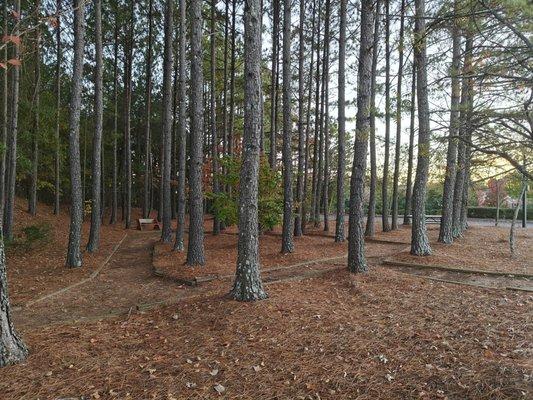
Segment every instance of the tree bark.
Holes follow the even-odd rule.
[[[457,154],[458,143],[456,138],[459,130],[460,81],[461,53],[461,34],[458,20],[454,20],[452,34],[453,50],[451,70],[451,103],[449,137],[448,141],[446,170],[443,190],[442,213],[438,242],[449,244],[453,243],[453,198],[456,174]],[[459,13],[459,0],[454,0],[454,13]]]
[[[418,153],[417,167],[413,191],[413,216],[411,250],[411,254],[421,256],[432,254],[427,233],[425,210],[426,194],[426,189],[429,169],[430,149],[430,134],[427,80],[426,39],[425,12],[425,0],[415,0],[415,47],[414,54],[417,66],[417,75],[418,89],[417,93],[419,130]]]
[[[416,60],[413,58],[412,71],[410,109],[410,132],[409,136],[408,159],[408,165],[406,186],[405,205],[403,225],[409,225],[411,222],[410,214],[411,216],[412,187],[412,174],[413,168],[414,148],[415,126],[415,111],[416,89]]]
[[[95,131],[93,137],[92,172],[92,194],[91,225],[89,239],[87,249],[90,253],[98,250],[100,237],[101,215],[101,191],[102,169],[101,159],[102,147],[103,121],[103,66],[102,19],[101,0],[94,0],[95,24],[95,57],[96,61],[95,78]]]
[[[391,230],[389,219],[389,200],[388,196],[389,174],[390,142],[390,92],[390,0],[385,0],[385,82],[385,126],[384,149],[384,161],[382,181],[382,229],[385,233]]]
[[[321,9],[322,1],[318,0],[319,2],[318,8],[317,39],[316,48],[317,58],[317,62],[315,79],[316,83],[315,94],[315,122],[313,146],[313,163],[312,186],[312,195],[311,212],[312,220],[314,223],[314,227],[318,226],[319,191],[318,186],[318,181],[319,173],[318,169],[319,147],[320,117],[320,87],[321,89],[320,80],[320,37],[321,15]]]
[[[261,117],[261,53],[261,15],[260,0],[247,0],[245,4],[244,17],[244,55],[245,59],[244,102],[244,128],[242,162],[240,177],[238,254],[236,275],[231,295],[234,299],[241,301],[252,301],[264,299],[268,296],[263,288],[260,273],[258,233],[258,187]]]
[[[15,330],[12,322],[11,311],[8,293],[5,252],[3,236],[0,229],[0,367],[14,364],[23,360],[27,357],[28,351],[21,338]]]
[[[525,177],[523,179],[522,187],[518,202],[513,213],[513,216],[511,224],[509,239],[510,251],[511,257],[514,257],[516,254],[515,227],[517,218],[519,213],[521,201],[523,205],[524,200],[525,202],[527,191],[527,183]]]
[[[402,103],[402,87],[403,67],[404,45],[405,4],[406,0],[401,0],[400,21],[400,29],[398,49],[399,54],[398,61],[398,69],[396,101],[396,127],[395,150],[395,159],[393,181],[392,208],[392,230],[398,230],[398,201],[399,179],[400,168],[401,132],[402,127],[401,123]]]
[[[162,180],[163,194],[162,227],[161,240],[166,243],[170,242],[172,238],[171,213],[172,215],[171,190],[170,182],[171,178],[172,131],[172,104],[173,98],[172,85],[173,63],[173,0],[166,0],[165,4],[164,41],[163,89],[163,124],[162,129],[164,154]]]
[[[293,235],[293,200],[292,177],[292,129],[291,106],[291,90],[290,86],[292,77],[290,61],[291,61],[290,37],[291,31],[291,5],[290,0],[285,0],[283,4],[284,17],[283,18],[283,88],[283,154],[283,174],[284,196],[282,239],[282,247],[281,252],[284,254],[294,252]]]
[[[203,156],[202,141],[204,131],[203,110],[203,83],[202,48],[202,2],[198,0],[191,0],[190,5],[191,35],[191,68],[190,101],[191,117],[189,181],[189,212],[190,216],[188,248],[187,253],[187,264],[191,266],[205,264],[204,248],[202,171]]]
[[[345,90],[345,67],[346,45],[346,26],[347,0],[340,0],[340,6],[339,49],[339,62],[338,85],[338,155],[337,178],[337,210],[336,219],[335,242],[345,242],[345,229],[344,216],[345,212],[344,193],[345,157]]]
[[[11,90],[11,104],[10,133],[8,136],[8,147],[7,145],[8,156],[6,184],[6,202],[4,214],[4,232],[5,236],[8,240],[12,240],[13,236],[13,227],[15,200],[17,162],[18,117],[19,101],[20,71],[21,67],[17,65],[10,66],[12,72],[11,77],[12,81]],[[14,59],[20,60],[20,45],[14,44]],[[21,9],[21,0],[15,0],[15,12],[20,15]],[[13,35],[20,36],[20,30],[18,24]]]
[[[236,18],[237,0],[233,0],[232,4],[231,27],[232,34],[231,51],[230,74],[230,99],[229,114],[230,120],[229,120],[228,143],[228,156],[233,158],[234,144],[234,130],[235,120],[234,116],[235,112],[235,90],[236,60],[236,38],[237,34],[236,29]],[[228,189],[231,191],[231,188]]]
[[[118,143],[117,145],[118,138],[118,13],[115,11],[114,46],[114,70],[113,93],[114,110],[113,115],[113,160],[112,183],[112,200],[110,221],[111,225],[117,223],[118,209]]]
[[[323,71],[324,105],[324,123],[323,127],[324,131],[324,180],[323,184],[324,222],[323,230],[328,233],[329,229],[329,183],[330,179],[329,162],[330,131],[329,126],[329,63],[330,41],[330,12],[331,4],[330,0],[326,0],[325,21],[325,35],[324,44],[325,48],[324,55]]]
[[[375,220],[376,200],[377,178],[376,142],[376,130],[375,123],[377,111],[375,101],[378,57],[379,37],[379,17],[376,17],[374,21],[373,46],[371,74],[370,105],[370,177],[369,200],[365,233],[365,236],[372,237],[375,235]],[[380,0],[376,0],[376,15],[379,16],[380,10]]]
[[[39,25],[37,24],[35,33],[36,37],[35,48],[35,89],[33,102],[34,112],[33,136],[32,163],[32,168],[28,208],[28,212],[34,217],[37,213],[37,196],[38,174],[39,150],[40,117],[41,63],[41,33]],[[35,0],[35,6],[36,20],[40,23],[40,0]]]
[[[153,0],[149,0],[148,19],[148,48],[146,60],[146,115],[145,138],[145,156],[144,187],[143,218],[149,218],[151,210],[150,192],[152,181],[152,163],[151,140],[151,105],[152,83],[152,66],[153,18]]]
[[[271,76],[270,99],[271,104],[270,117],[270,141],[269,162],[270,168],[275,169],[277,156],[276,151],[277,116],[278,93],[277,86],[279,55],[279,48],[278,44],[279,38],[279,0],[272,0],[273,13],[272,26],[272,47],[271,70]]]
[[[131,113],[132,91],[133,56],[134,34],[134,3],[131,1],[130,10],[129,27],[129,32],[127,33],[125,57],[125,73],[124,77],[125,83],[124,129],[124,171],[125,177],[124,200],[124,217],[126,230],[131,227],[132,195],[132,165],[131,142]]]
[[[296,189],[296,204],[297,208],[295,217],[294,228],[294,236],[298,237],[302,236],[303,204],[302,205],[304,194],[304,179],[305,147],[304,112],[304,52],[305,48],[304,37],[304,24],[305,12],[304,1],[300,0],[299,9],[299,51],[298,60],[299,64],[298,75],[298,169]]]
[[[227,116],[228,98],[227,82],[228,74],[228,61],[229,39],[229,8],[230,0],[225,0],[224,30],[224,49],[223,72],[223,106],[222,104],[223,112],[223,132],[222,136],[223,148],[223,156],[227,155],[228,147],[227,149],[228,141],[228,114]]]
[[[3,98],[2,141],[2,145],[0,161],[0,225],[3,225],[5,207],[6,193],[6,178],[7,144],[9,129],[8,127],[9,123],[9,96],[8,92],[9,88],[9,77],[8,70],[6,67],[3,71]],[[4,3],[3,13],[4,23],[3,27],[4,32],[8,32],[8,4],[6,0]],[[6,43],[4,47],[3,57],[3,61],[6,65],[9,58],[8,44]]]
[[[211,15],[210,28],[211,32],[210,39],[210,82],[211,86],[210,101],[210,123],[212,142],[212,168],[213,190],[215,194],[219,192],[218,173],[218,140],[216,122],[216,43],[215,39],[216,31],[216,0],[211,0]],[[220,232],[220,221],[215,212],[213,220],[213,234],[217,236]]]
[[[360,40],[358,70],[357,101],[357,108],[354,156],[350,187],[349,237],[348,250],[348,268],[350,272],[355,273],[367,272],[367,261],[366,263],[363,225],[364,213],[363,209],[365,176],[368,142],[370,130],[371,108],[372,55],[375,50],[373,43],[373,27],[375,15],[373,0],[361,0]]]
[[[82,258],[80,249],[81,241],[81,231],[83,219],[83,198],[81,176],[80,147],[79,139],[80,127],[81,97],[83,73],[84,49],[85,21],[84,22],[85,8],[85,4],[83,0],[73,0],[74,16],[74,52],[72,84],[70,106],[69,135],[69,147],[71,190],[70,224],[68,248],[66,262],[67,266],[73,268],[82,266]]]
[[[178,149],[178,191],[177,195],[178,201],[176,237],[174,245],[174,250],[179,251],[184,251],[184,235],[185,217],[186,199],[185,195],[186,175],[186,86],[185,81],[186,77],[185,66],[186,55],[185,40],[186,8],[186,0],[179,0],[179,11],[180,15],[179,34],[179,103],[178,126],[178,138],[179,142]]]
[[[302,234],[305,234],[309,204],[307,199],[308,187],[309,158],[310,156],[310,134],[311,108],[313,89],[313,78],[314,56],[315,34],[316,12],[316,0],[313,0],[312,20],[311,37],[311,48],[310,46],[311,57],[309,67],[308,98],[307,99],[306,125],[305,134],[305,144],[304,167],[303,200],[301,201],[302,205]]]
[[[54,201],[54,214],[58,216],[60,208],[60,170],[61,166],[60,153],[60,129],[61,107],[61,61],[62,57],[61,38],[61,0],[56,0],[56,28],[55,32],[56,36],[56,63],[55,78],[56,100],[56,116],[55,139],[55,178]]]
[[[459,140],[458,149],[457,164],[453,198],[452,223],[452,234],[454,238],[462,235],[464,226],[461,214],[462,214],[464,191],[468,192],[467,167],[469,154],[466,141],[469,135],[469,113],[472,91],[471,86],[473,82],[469,76],[471,73],[472,63],[473,38],[471,33],[467,33],[465,41],[465,48],[463,65],[460,109],[459,122],[460,126],[458,132],[459,137],[466,140]]]

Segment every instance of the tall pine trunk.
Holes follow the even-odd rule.
[[[363,205],[364,201],[364,187],[371,114],[371,94],[372,54],[375,49],[373,45],[373,28],[375,13],[372,0],[361,0],[361,19],[357,93],[357,108],[354,156],[350,187],[349,237],[348,250],[348,270],[353,273],[367,272],[367,264],[365,256],[364,233],[363,227],[364,213]]]
[[[270,112],[270,140],[269,163],[273,170],[276,166],[277,151],[276,146],[277,120],[277,107],[278,101],[277,81],[278,77],[279,51],[279,12],[280,12],[279,8],[280,0],[272,0],[273,15],[272,24],[272,44],[271,67],[270,98],[271,109]]]
[[[391,109],[390,100],[390,0],[385,0],[385,126],[384,149],[384,161],[382,181],[382,231],[387,232],[391,230],[389,219],[389,200],[388,196],[389,174],[390,142],[390,107]]]
[[[189,182],[189,213],[190,217],[189,236],[187,255],[187,264],[191,266],[198,265],[204,265],[205,261],[204,250],[203,205],[203,187],[202,178],[204,121],[203,86],[202,37],[202,2],[198,0],[191,0],[190,5],[191,35],[191,67],[190,102],[191,116]]]
[[[6,203],[4,213],[4,231],[5,237],[10,241],[13,237],[13,226],[15,202],[17,163],[18,116],[19,104],[20,69],[21,65],[13,65],[10,67],[12,72],[11,77],[12,81],[11,88],[11,105],[10,128],[7,145],[8,157],[6,182]],[[19,60],[21,55],[20,44],[14,44],[14,59]],[[21,9],[21,0],[16,0],[14,12],[20,15]],[[18,23],[14,33],[15,36],[20,36],[20,29]]]
[[[419,130],[418,152],[417,167],[413,191],[413,215],[411,249],[411,254],[421,256],[432,254],[427,232],[425,208],[430,156],[430,132],[427,78],[426,35],[425,12],[425,0],[415,0],[415,44],[414,55],[416,60],[418,89],[417,94]]]
[[[283,175],[284,197],[282,239],[282,253],[291,253],[294,251],[293,237],[293,200],[292,177],[292,129],[291,106],[291,90],[290,86],[292,77],[290,61],[291,61],[290,37],[291,31],[291,5],[290,0],[284,0],[283,7],[283,83],[282,91],[283,101],[283,150],[282,154],[283,160]]]
[[[329,231],[329,183],[330,179],[329,162],[330,131],[329,124],[329,63],[330,41],[330,12],[331,4],[330,0],[326,0],[325,23],[325,31],[324,44],[325,48],[324,55],[323,73],[324,103],[324,123],[323,127],[324,131],[324,180],[323,184],[324,224],[323,230],[327,232]]]
[[[320,44],[321,8],[322,0],[316,0],[319,2],[318,9],[318,19],[316,35],[317,35],[316,49],[317,57],[317,62],[315,80],[316,84],[315,91],[315,121],[313,147],[313,163],[312,186],[312,198],[310,214],[314,223],[314,227],[318,227],[319,192],[318,185],[318,181],[319,173],[318,169],[319,147],[320,117],[320,75]],[[312,70],[310,70],[310,74],[312,74]]]
[[[229,8],[230,0],[225,0],[224,28],[224,49],[223,72],[223,102],[222,107],[223,111],[222,115],[223,119],[223,132],[222,134],[223,152],[224,157],[227,153],[228,135],[228,117],[227,113],[228,101],[228,86],[227,82],[228,74],[228,63],[229,41]],[[222,225],[224,221],[221,221]]]
[[[244,55],[245,59],[244,102],[244,128],[242,161],[240,177],[239,210],[239,226],[238,253],[236,274],[231,295],[234,299],[241,301],[252,301],[264,299],[267,295],[263,288],[260,274],[258,233],[258,186],[261,121],[261,67],[261,13],[260,0],[249,0],[245,2],[244,19]]]
[[[438,242],[449,244],[453,243],[453,198],[457,166],[458,130],[459,132],[460,79],[461,55],[461,34],[458,20],[454,20],[453,25],[452,36],[453,48],[452,52],[451,79],[451,101],[450,122],[448,144],[446,169],[443,192],[442,213]],[[454,11],[457,15],[459,11],[459,1],[454,0]]]
[[[128,31],[126,35],[125,64],[124,87],[125,85],[124,126],[124,178],[125,187],[123,188],[124,198],[124,217],[126,230],[131,227],[132,195],[132,171],[131,126],[132,83],[133,65],[134,26],[134,3],[131,1]]]
[[[308,194],[308,180],[310,149],[311,113],[311,108],[313,89],[313,78],[314,56],[315,35],[316,13],[316,0],[313,0],[312,14],[311,43],[310,49],[311,55],[308,72],[308,92],[307,103],[305,137],[304,173],[303,192],[303,198],[301,202],[302,212],[302,234],[306,233],[305,232],[308,214],[309,203],[307,198]]]
[[[113,116],[113,158],[112,181],[112,198],[110,222],[112,224],[117,223],[118,213],[118,142],[117,144],[118,138],[118,13],[115,11],[114,46],[114,65],[113,98],[114,107]]]
[[[210,126],[212,142],[212,175],[213,193],[217,194],[219,190],[218,173],[218,141],[216,121],[216,42],[215,38],[216,34],[216,0],[211,0],[210,33],[210,116]],[[217,236],[220,232],[220,221],[218,215],[215,213],[213,220],[213,234]]]
[[[6,191],[6,174],[7,148],[9,117],[9,97],[8,93],[9,87],[9,79],[8,68],[3,68],[3,107],[2,130],[2,144],[0,162],[0,225],[3,225],[5,207]],[[8,32],[8,7],[7,0],[4,4],[3,12],[4,24],[3,26],[4,32]],[[9,58],[8,43],[4,45],[3,60],[6,66]]]
[[[32,168],[28,208],[28,212],[34,217],[37,213],[37,196],[38,174],[39,150],[40,122],[40,101],[41,79],[41,33],[40,28],[37,24],[35,35],[36,35],[35,48],[35,89],[33,103],[34,111],[34,119],[32,141]],[[35,11],[37,21],[40,21],[40,0],[35,0]]]
[[[231,49],[230,76],[230,91],[229,118],[228,139],[228,156],[233,157],[234,146],[235,106],[235,88],[236,66],[236,35],[237,37],[236,25],[237,0],[233,0],[232,4],[231,27],[232,36]],[[231,187],[227,190],[231,192]]]
[[[163,124],[162,128],[164,156],[163,160],[162,183],[163,204],[162,215],[162,225],[161,240],[164,242],[170,242],[172,238],[171,216],[172,212],[171,193],[171,188],[170,184],[171,176],[172,133],[172,103],[173,99],[172,86],[173,62],[173,0],[165,0],[164,27],[164,53],[163,76],[163,110],[162,119]]]
[[[411,218],[412,186],[412,173],[413,169],[414,147],[415,130],[416,90],[416,60],[413,58],[412,69],[411,89],[410,108],[410,123],[408,153],[408,161],[405,201],[405,205],[403,225],[409,225],[411,222]]]
[[[69,146],[71,193],[70,222],[69,238],[66,265],[73,268],[82,266],[82,258],[80,249],[81,241],[81,231],[83,219],[83,195],[81,175],[80,148],[80,125],[81,99],[83,72],[84,50],[85,20],[85,4],[83,0],[73,0],[74,16],[74,51],[72,85],[70,104],[69,135]]]
[[[401,137],[401,131],[402,127],[401,123],[402,117],[402,87],[403,67],[404,45],[405,0],[401,0],[400,21],[400,31],[398,49],[399,54],[398,61],[397,94],[396,92],[396,127],[395,150],[395,157],[393,181],[392,208],[392,230],[398,229],[398,208],[400,163]]]
[[[468,189],[468,183],[467,174],[469,153],[467,143],[469,132],[469,111],[471,100],[471,91],[472,79],[468,77],[471,73],[472,65],[473,35],[469,32],[466,34],[464,58],[462,75],[463,75],[462,81],[458,135],[460,139],[458,146],[458,151],[457,166],[454,190],[453,198],[452,221],[452,233],[454,238],[461,236],[464,230],[464,219],[462,218],[463,198],[467,197]]]
[[[87,249],[90,253],[98,250],[100,237],[101,217],[101,191],[102,169],[101,157],[102,151],[103,117],[103,55],[102,32],[102,19],[101,0],[94,0],[95,24],[95,57],[96,61],[95,78],[95,131],[93,137],[92,172],[92,196],[91,223],[89,239]]]
[[[54,210],[55,215],[59,215],[60,205],[60,177],[61,175],[60,170],[61,166],[60,149],[61,144],[60,137],[61,105],[61,61],[62,57],[61,38],[61,0],[57,0],[56,5],[56,28],[55,32],[56,38],[56,54],[55,77],[56,101],[56,115],[55,138],[55,165]]]
[[[148,19],[148,48],[146,60],[146,108],[145,145],[145,155],[144,160],[145,164],[144,179],[144,197],[142,214],[143,212],[143,218],[148,218],[151,211],[151,202],[150,195],[152,183],[152,162],[151,139],[151,105],[152,83],[152,64],[153,20],[153,0],[149,0]]]
[[[304,188],[304,179],[305,147],[304,112],[304,52],[305,48],[304,37],[304,24],[305,12],[304,1],[300,0],[299,9],[299,51],[298,60],[299,64],[298,75],[298,169],[296,189],[296,198],[295,200],[297,208],[294,225],[294,235],[298,237],[302,235],[303,206]]]
[[[185,218],[186,200],[185,196],[186,174],[186,107],[185,62],[186,58],[185,35],[186,13],[186,0],[180,0],[179,5],[180,24],[179,27],[179,86],[179,107],[177,140],[179,141],[178,146],[178,167],[177,220],[176,237],[174,245],[174,250],[179,251],[184,251],[184,236]]]
[[[378,59],[379,33],[379,17],[376,17],[374,22],[373,45],[374,50],[372,56],[371,79],[371,87],[370,91],[371,95],[370,102],[370,140],[369,144],[370,150],[370,176],[369,199],[365,232],[365,236],[372,237],[375,235],[375,221],[376,201],[377,179],[376,134],[376,123],[375,125],[377,111],[375,102],[376,92],[377,67]],[[380,10],[380,0],[376,0],[376,15],[379,16]]]
[[[345,74],[346,40],[346,26],[347,0],[340,0],[339,54],[338,91],[338,154],[337,177],[337,210],[336,219],[335,242],[343,242],[345,239],[345,229],[344,216],[345,212],[344,193],[345,157],[345,118],[345,85],[346,79]]]

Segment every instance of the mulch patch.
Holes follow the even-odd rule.
[[[533,365],[532,334],[528,321],[532,308],[531,296],[520,293],[510,293],[429,282],[380,267],[372,267],[370,274],[353,276],[345,271],[333,271],[323,277],[268,285],[269,299],[251,304],[238,303],[225,297],[227,289],[221,281],[218,293],[149,311],[92,323],[44,327],[26,332],[24,336],[31,350],[29,359],[24,363],[3,369],[0,390],[5,398],[30,399],[83,398],[102,399],[206,399],[212,398],[245,399],[382,399],[405,398],[438,399],[516,399],[530,397]]]
[[[516,232],[516,239],[518,252],[515,257],[511,257],[508,242],[509,228],[504,228],[477,226],[471,226],[464,237],[456,239],[452,245],[446,245],[432,241],[433,255],[423,257],[413,256],[406,250],[389,258],[390,261],[397,261],[416,264],[449,266],[450,267],[508,273],[533,274],[533,248],[531,244],[532,236],[530,231],[518,228]]]

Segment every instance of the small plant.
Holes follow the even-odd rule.
[[[228,226],[238,223],[238,201],[240,170],[241,160],[237,157],[226,157],[221,160],[221,167],[224,172],[219,174],[218,177],[220,187],[224,190],[217,193],[209,193],[207,196],[211,201],[212,212],[222,221]],[[258,211],[259,227],[261,231],[273,229],[275,226],[280,224],[283,210],[283,197],[281,181],[281,176],[270,168],[266,160],[262,158],[260,163],[259,176],[258,207]]]
[[[36,248],[43,244],[49,239],[50,235],[52,229],[50,224],[45,222],[44,222],[33,225],[30,225],[23,228],[20,235],[7,243],[6,242],[7,246],[15,249],[19,249],[27,251]]]

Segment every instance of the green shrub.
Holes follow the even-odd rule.
[[[239,184],[241,160],[237,157],[226,157],[221,160],[221,167],[224,172],[217,175],[220,187],[232,189],[217,193],[208,193],[207,197],[210,201],[210,208],[214,215],[215,215],[228,226],[238,223],[238,202]],[[283,203],[282,180],[280,174],[270,168],[268,163],[263,157],[260,162],[259,177],[258,206],[258,213],[259,225],[261,230],[267,230],[272,229],[281,223],[283,208]]]
[[[468,218],[477,218],[496,219],[496,207],[468,207]],[[500,212],[499,217],[502,219],[513,219],[514,210],[507,208],[500,208]],[[529,208],[527,211],[527,219],[529,220],[533,219],[533,209]],[[521,208],[518,215],[518,219],[522,219],[522,211]]]
[[[16,249],[26,250],[30,250],[40,246],[47,242],[49,240],[52,229],[50,224],[46,222],[42,222],[37,224],[27,226],[23,228],[20,235],[14,238],[10,242],[6,243],[8,247]]]

